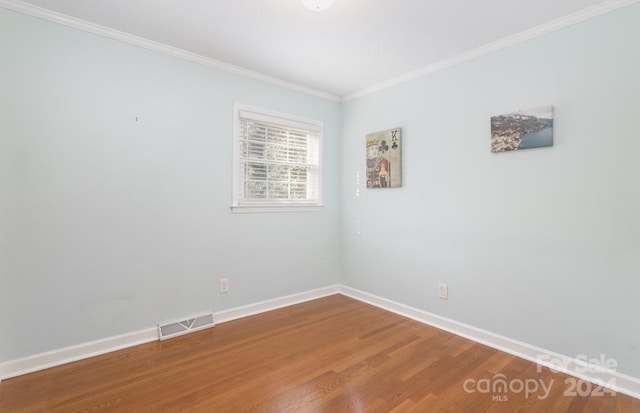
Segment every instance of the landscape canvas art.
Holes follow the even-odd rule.
[[[402,186],[401,148],[402,128],[396,128],[388,130],[370,134],[366,136],[367,187],[368,188],[389,188]]]
[[[502,152],[533,148],[553,146],[553,106],[546,106],[492,117],[491,118],[491,152]]]

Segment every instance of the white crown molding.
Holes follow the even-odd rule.
[[[96,24],[24,2],[19,0],[0,0],[0,7],[24,14],[50,21],[123,42],[224,71],[335,102],[345,102],[389,88],[485,55],[532,39],[596,17],[609,12],[640,2],[640,0],[609,0],[547,23],[488,44],[445,60],[440,61],[422,68],[348,94],[342,97],[307,87],[234,65],[161,43]]]
[[[419,69],[343,96],[341,101],[345,102],[389,88],[424,76],[491,53],[541,36],[596,17],[623,7],[639,2],[640,0],[609,0],[533,28],[494,42],[484,45],[448,59],[443,60]]]
[[[375,295],[342,285],[339,290],[341,294],[436,328],[440,329],[518,357],[553,369],[590,382],[609,388],[614,391],[625,394],[640,400],[640,379],[614,371],[598,371],[597,366],[588,365],[584,362],[573,357],[566,356],[526,343],[503,336],[422,310]],[[557,364],[540,362],[541,355],[557,361],[562,361],[562,368]],[[590,366],[596,373],[589,372],[585,373]]]
[[[192,62],[249,78],[331,101],[340,102],[340,97],[335,95],[310,88],[264,74],[241,67],[210,58],[178,48],[103,26],[37,6],[17,0],[0,0],[0,7],[31,16],[46,20],[105,37],[158,52]]]

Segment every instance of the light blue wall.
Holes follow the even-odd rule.
[[[8,231],[10,219],[10,208],[9,203],[11,199],[13,183],[11,179],[11,169],[10,162],[11,158],[9,154],[8,140],[4,139],[5,133],[4,127],[8,124],[9,117],[8,113],[9,100],[3,98],[6,94],[9,83],[9,79],[0,75],[0,377],[1,379],[2,362],[5,358],[3,356],[8,353],[9,332],[7,326],[9,318],[9,293],[8,288],[4,287],[8,284],[8,247],[10,240]],[[0,55],[3,48],[5,39],[0,35]],[[4,64],[4,60],[0,60],[0,74]]]
[[[159,321],[211,310],[220,310],[339,282],[501,334],[569,355],[604,353],[619,360],[621,371],[640,377],[640,331],[635,324],[640,268],[640,162],[640,122],[636,122],[640,84],[640,5],[634,5],[595,19],[365,97],[339,105],[0,9],[0,361],[150,327]],[[232,109],[235,101],[322,120],[325,127],[325,212],[305,214],[236,215],[230,214]],[[555,147],[501,154],[489,154],[489,116],[548,104],[556,106]],[[399,125],[404,131],[404,188],[384,190],[364,189],[364,135]],[[217,294],[217,279],[229,276],[232,290],[228,295]],[[439,281],[450,285],[449,301],[436,298]]]
[[[2,250],[2,292],[9,295],[5,304],[9,310],[2,333],[1,361],[151,327],[157,323],[202,312],[225,309],[337,283],[339,274],[340,105],[62,26],[0,9],[0,65],[2,120],[0,127],[2,176],[0,186],[2,237],[11,240]],[[300,213],[233,215],[230,211],[232,188],[232,125],[234,101],[324,121],[324,212]],[[218,278],[229,277],[231,293],[218,294]]]
[[[640,5],[635,5],[347,103],[343,105],[343,217],[345,256],[344,284],[538,346],[572,356],[583,354],[596,357],[602,353],[619,360],[619,371],[640,377],[640,331],[637,322],[640,283],[640,138]],[[490,153],[490,116],[545,105],[555,106],[555,147],[497,154]],[[397,189],[365,190],[364,138],[367,133],[402,126],[404,143],[404,187]],[[449,301],[437,299],[438,282],[449,284]]]

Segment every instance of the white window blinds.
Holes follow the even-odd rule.
[[[319,122],[298,119],[284,115],[236,108],[236,155],[235,164],[237,169],[234,173],[236,177],[234,206],[266,205],[295,205],[299,206],[320,204],[320,152],[321,126]]]

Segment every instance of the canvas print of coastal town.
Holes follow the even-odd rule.
[[[402,186],[401,150],[402,128],[396,128],[388,130],[370,134],[366,136],[367,187],[368,188],[389,188]]]
[[[553,106],[542,107],[491,117],[491,152],[500,152],[542,147],[553,146]]]

